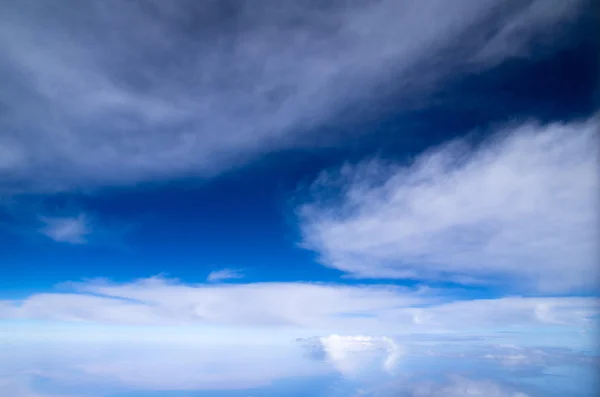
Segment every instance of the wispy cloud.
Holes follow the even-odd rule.
[[[65,292],[33,295],[21,302],[3,302],[1,316],[21,318],[51,318],[72,321],[86,321],[123,324],[179,324],[257,325],[280,327],[297,327],[326,326],[334,324],[341,316],[354,313],[373,312],[394,307],[406,307],[438,299],[428,289],[412,289],[389,286],[365,286],[359,287],[302,283],[209,284],[189,285],[160,278],[149,278],[126,284],[96,282],[72,284],[72,292]]]
[[[89,219],[85,214],[80,214],[74,217],[42,217],[41,221],[46,225],[38,231],[54,241],[73,244],[83,244],[87,243],[87,236],[91,234],[92,230]]]
[[[21,301],[0,301],[0,318],[27,319],[52,319],[64,321],[82,321],[110,324],[168,325],[172,324],[236,326],[266,326],[275,328],[320,329],[335,333],[343,330],[359,334],[442,331],[452,329],[486,328],[495,330],[515,326],[541,326],[591,328],[595,322],[590,318],[600,312],[600,304],[597,299],[573,297],[555,298],[532,298],[510,297],[493,299],[449,301],[442,291],[384,286],[351,286],[298,283],[215,284],[188,285],[163,279],[151,278],[131,283],[121,284],[102,282],[77,283],[71,286],[75,290],[52,293],[34,294]]]
[[[216,270],[211,272],[207,277],[207,282],[217,282],[227,280],[236,279],[240,279],[244,277],[244,273],[240,270],[232,269],[222,269],[220,270]]]
[[[125,391],[129,393],[159,391],[163,393],[206,390],[237,390],[264,387],[277,380],[298,376],[322,375],[332,371],[326,366],[304,358],[300,349],[292,343],[282,344],[278,342],[272,343],[265,334],[261,340],[248,340],[240,329],[224,331],[227,341],[217,340],[203,329],[197,330],[193,338],[188,337],[181,343],[165,335],[165,330],[137,328],[127,341],[119,340],[119,332],[112,332],[114,339],[99,341],[93,337],[77,335],[76,342],[68,339],[47,341],[42,338],[27,338],[25,344],[18,347],[12,344],[10,348],[1,350],[0,385],[5,397],[71,397],[70,393],[57,393],[64,390],[77,392],[73,397],[114,395]],[[152,341],[145,341],[143,336],[149,332],[155,337]],[[168,332],[180,335],[180,328],[175,327]]]
[[[560,348],[546,349],[537,347],[521,346],[510,344],[505,344],[482,348],[481,358],[497,362],[504,366],[512,368],[534,367],[538,367],[542,372],[544,368],[557,365],[590,364],[596,366],[600,362],[600,358],[595,355],[583,354],[564,348]]]
[[[305,132],[334,118],[342,109],[386,94],[385,87],[413,98],[420,92],[432,88],[444,75],[490,66],[544,44],[538,39],[560,32],[585,1],[581,0],[518,2],[456,0],[451,5],[445,1],[392,0],[334,1],[316,7],[314,3],[264,1],[251,7],[207,0],[198,2],[178,1],[167,3],[156,1],[62,3],[52,6],[42,3],[21,6],[19,2],[3,2],[1,7],[0,48],[4,55],[0,64],[0,130],[0,187],[11,191],[68,189],[74,187],[129,183],[194,174],[207,177],[260,154],[278,149],[310,145],[314,140]]]
[[[364,389],[353,395],[355,397],[394,397],[398,396],[407,397],[437,397],[439,396],[450,397],[530,397],[529,391],[526,394],[523,389],[530,390],[534,388],[520,384],[521,390],[516,386],[505,381],[500,381],[495,379],[483,378],[468,378],[463,376],[450,373],[435,381],[425,380],[417,380],[406,377],[396,381],[385,382],[374,388],[370,388]],[[535,393],[532,395],[539,395]]]
[[[489,380],[468,379],[461,376],[453,376],[445,383],[440,383],[428,382],[417,385],[412,388],[410,397],[433,397],[437,396],[454,397],[462,397],[466,396],[475,397],[529,397],[529,395],[519,391],[515,391],[513,387],[508,387],[497,382]]]
[[[31,387],[28,385],[28,381],[23,379],[22,380],[23,376],[19,376],[18,378],[12,377],[0,378],[0,388],[7,396],[16,397],[59,397],[57,396],[53,396],[46,394],[41,394],[33,391]]]
[[[598,172],[598,118],[581,123],[540,125],[528,124],[502,130],[493,138],[475,148],[464,142],[453,142],[425,153],[408,165],[392,164],[381,161],[369,161],[323,174],[313,185],[315,199],[298,208],[303,234],[303,245],[318,252],[323,264],[349,273],[357,277],[407,278],[468,283],[502,283],[520,288],[554,291],[595,287],[598,281],[599,206],[600,176]]]

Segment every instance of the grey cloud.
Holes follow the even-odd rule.
[[[489,66],[527,50],[527,45],[537,40],[538,34],[557,31],[555,23],[572,17],[583,1],[566,0],[553,12],[548,12],[545,0],[523,3],[497,0],[434,2],[382,0],[311,2],[178,1],[165,3],[151,0],[68,2],[7,1],[1,5],[0,48],[5,56],[0,64],[0,174],[3,189],[14,191],[37,189],[49,190],[135,182],[191,175],[209,176],[268,151],[310,145],[330,139],[305,132],[332,119],[342,109],[385,94],[385,86],[404,92],[407,97],[420,91],[448,73],[455,72],[462,59],[473,59],[475,64]],[[504,39],[518,24],[521,40],[509,43]],[[488,35],[488,29],[501,33]]]

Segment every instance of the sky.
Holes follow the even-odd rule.
[[[0,3],[0,254],[0,395],[19,397],[255,397],[267,396],[368,397],[588,397],[597,396],[600,347],[596,342],[600,312],[600,150],[598,14],[592,0],[372,0],[276,1],[202,0],[6,1]]]

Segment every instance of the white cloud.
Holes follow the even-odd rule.
[[[391,311],[386,314],[392,318],[405,318],[409,316],[415,324],[425,327],[435,327],[451,329],[466,327],[504,327],[514,325],[529,325],[542,324],[562,326],[581,326],[593,324],[591,318],[599,313],[600,307],[600,301],[596,298],[562,297],[537,297],[533,298],[515,297],[506,297],[495,299],[464,300],[422,307]]]
[[[42,395],[34,392],[27,386],[23,382],[19,382],[14,379],[8,378],[0,378],[0,388],[3,392],[12,397],[43,397]]]
[[[511,344],[501,344],[487,347],[480,357],[489,360],[500,363],[503,366],[516,368],[530,366],[537,366],[541,368],[546,368],[556,365],[597,365],[599,361],[598,356],[577,352],[567,348],[546,348],[523,346]]]
[[[384,370],[391,373],[401,355],[401,348],[392,338],[386,337],[379,337],[359,335],[360,336],[342,336],[333,334],[328,336],[320,337],[316,337],[300,340],[303,345],[314,353],[321,353],[327,362],[331,364],[335,369],[343,375],[349,377],[355,377],[363,374],[367,371],[378,370]]]
[[[328,374],[332,372],[326,365],[306,359],[299,348],[288,340],[288,344],[268,343],[268,336],[264,335],[263,341],[248,339],[244,329],[226,331],[227,342],[213,334],[205,334],[203,329],[196,330],[195,339],[189,337],[182,343],[164,332],[178,333],[177,326],[170,330],[160,329],[151,330],[155,340],[140,340],[135,337],[136,332],[142,335],[149,329],[138,327],[126,341],[120,340],[118,330],[109,333],[118,339],[97,341],[93,338],[64,338],[50,341],[36,338],[25,339],[24,343],[12,343],[0,352],[0,375],[13,380],[6,383],[6,388],[0,388],[2,392],[15,392],[2,397],[46,397],[46,390],[58,391],[67,390],[88,396],[104,396],[137,391],[230,390],[263,387],[276,380],[294,377]],[[26,394],[36,385],[36,393]],[[48,397],[60,397],[49,393]],[[5,386],[0,378],[0,387]],[[18,374],[27,375],[18,378]]]
[[[543,326],[588,329],[594,325],[592,318],[600,313],[600,302],[594,298],[563,297],[531,298],[511,297],[482,300],[468,300],[449,302],[442,291],[384,286],[347,286],[300,283],[212,284],[187,285],[163,279],[152,278],[124,284],[93,282],[72,284],[74,291],[34,294],[20,301],[0,301],[0,318],[25,319],[46,319],[114,324],[165,325],[185,325],[254,326],[314,330],[316,334],[333,333],[342,331],[368,335],[413,332],[430,332],[482,328],[498,330],[517,326],[530,327]]]
[[[409,335],[402,339],[408,361],[415,357],[429,357],[433,360],[462,361],[475,361],[481,364],[486,364],[488,369],[494,367],[502,372],[512,374],[518,373],[533,376],[539,376],[554,367],[563,367],[567,366],[584,370],[595,368],[600,362],[600,357],[596,356],[597,344],[591,337],[584,346],[576,346],[570,347],[557,341],[560,336],[556,329],[548,331],[532,331],[529,341],[521,335],[515,339],[515,333],[505,333],[504,337],[509,343],[502,343],[502,337],[499,333],[493,336],[468,339],[468,335],[463,334],[463,340],[452,340],[446,337],[453,334],[437,335],[428,335],[429,339],[416,340]],[[548,339],[556,341],[553,345],[548,344]],[[573,341],[578,338],[576,334],[572,334]]]
[[[467,68],[489,66],[515,55],[526,53],[547,33],[563,31],[559,23],[572,18],[584,0],[553,2],[550,12],[546,0],[508,7],[502,0],[460,1],[367,0],[358,2],[335,1],[321,6],[299,2],[263,2],[259,5],[226,11],[221,2],[96,2],[56,5],[3,2],[0,11],[5,18],[0,29],[0,49],[4,55],[0,64],[0,131],[0,177],[2,188],[17,191],[36,189],[50,190],[124,183],[191,175],[209,176],[268,151],[331,141],[326,137],[307,137],[301,132],[328,121],[343,109],[385,95],[384,86],[413,99],[416,94],[434,85],[445,74],[456,74],[466,58],[474,63]],[[511,40],[517,30],[519,40]]]
[[[83,214],[79,214],[78,216],[72,217],[42,217],[41,220],[46,225],[38,231],[56,242],[63,242],[73,244],[84,244],[88,242],[86,238],[91,232],[91,226],[88,217]]]
[[[18,301],[0,301],[0,338],[9,348],[0,353],[0,374],[35,370],[36,375],[68,390],[85,385],[103,395],[101,387],[146,390],[221,389],[261,387],[275,380],[304,375],[326,375],[336,371],[350,379],[359,380],[393,371],[407,359],[420,357],[438,360],[439,356],[427,356],[424,349],[431,349],[443,357],[462,349],[473,352],[459,358],[488,360],[501,363],[518,354],[530,357],[528,361],[534,364],[545,358],[532,349],[516,352],[504,349],[475,348],[471,334],[485,335],[488,341],[504,329],[503,339],[513,343],[532,335],[536,342],[559,347],[569,340],[581,340],[578,330],[593,329],[593,317],[600,313],[600,302],[593,298],[507,298],[448,302],[442,291],[385,286],[351,286],[299,283],[211,284],[188,285],[158,277],[121,284],[99,281],[61,285],[60,292],[35,294]],[[298,339],[312,351],[320,354],[324,360],[309,360],[294,340]],[[544,364],[561,365],[566,354],[559,354]],[[415,332],[428,337],[415,339]],[[355,336],[339,336],[343,332]]]
[[[42,393],[35,391],[33,387],[29,384],[32,382],[26,378],[28,376],[12,374],[12,376],[0,378],[0,389],[4,396],[11,397],[80,397],[80,396],[51,393]]]
[[[539,125],[530,123],[503,130],[478,148],[470,148],[465,142],[454,142],[425,153],[408,165],[385,164],[381,161],[366,162],[322,175],[314,184],[315,200],[300,207],[298,211],[304,236],[303,245],[318,252],[325,265],[345,271],[357,277],[412,278],[444,281],[504,283],[508,281],[517,286],[552,291],[596,287],[600,235],[598,226],[600,179],[598,171],[598,118],[579,123]]]
[[[235,279],[239,279],[244,277],[244,273],[240,270],[232,269],[222,269],[220,270],[216,270],[211,272],[207,277],[207,282],[217,282],[225,280]]]
[[[297,352],[284,346],[271,346],[235,345],[232,349],[222,345],[215,347],[175,347],[163,344],[157,347],[147,346],[136,349],[126,349],[120,354],[116,345],[111,350],[118,356],[115,361],[103,359],[101,355],[92,361],[82,362],[78,367],[91,378],[98,378],[112,383],[143,390],[220,390],[253,388],[264,386],[275,380],[296,376],[322,375],[324,371],[322,367],[312,365],[307,361],[303,361]],[[230,337],[235,338],[235,332]],[[237,333],[244,332],[238,329]]]
[[[394,381],[385,383],[375,388],[369,389],[364,389],[355,394],[355,397],[529,397],[529,395],[511,385],[488,379],[472,379],[457,375],[447,375],[444,382],[423,380],[418,381],[409,377]]]
[[[149,278],[126,284],[117,284],[98,282],[72,284],[73,292],[35,294],[20,302],[5,303],[0,307],[6,316],[22,318],[49,318],[74,321],[92,321],[108,323],[139,324],[199,324],[284,326],[308,327],[332,324],[348,315],[359,314],[429,302],[438,299],[427,289],[408,289],[389,286],[347,286],[301,283],[210,284],[188,285],[159,278]]]
[[[457,376],[451,378],[451,381],[445,384],[425,383],[417,386],[412,390],[411,397],[436,397],[440,396],[449,397],[528,397],[528,395],[519,391],[514,391],[495,382],[487,380],[475,380]]]

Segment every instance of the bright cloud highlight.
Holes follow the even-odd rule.
[[[360,278],[404,278],[451,281],[468,284],[495,283],[528,290],[561,291],[595,287],[598,281],[599,201],[600,195],[598,119],[594,118],[584,122],[555,123],[547,125],[527,124],[498,131],[496,136],[472,149],[466,142],[455,141],[422,154],[407,165],[370,161],[323,174],[314,184],[315,199],[298,208],[303,233],[303,245],[319,253],[322,263]]]
[[[321,352],[327,361],[338,371],[345,376],[355,377],[362,374],[366,371],[372,371],[374,366],[375,369],[384,370],[391,373],[401,355],[401,348],[392,338],[386,337],[362,336],[342,336],[333,334],[328,336],[305,339],[299,340],[306,348],[314,351],[313,353]]]

